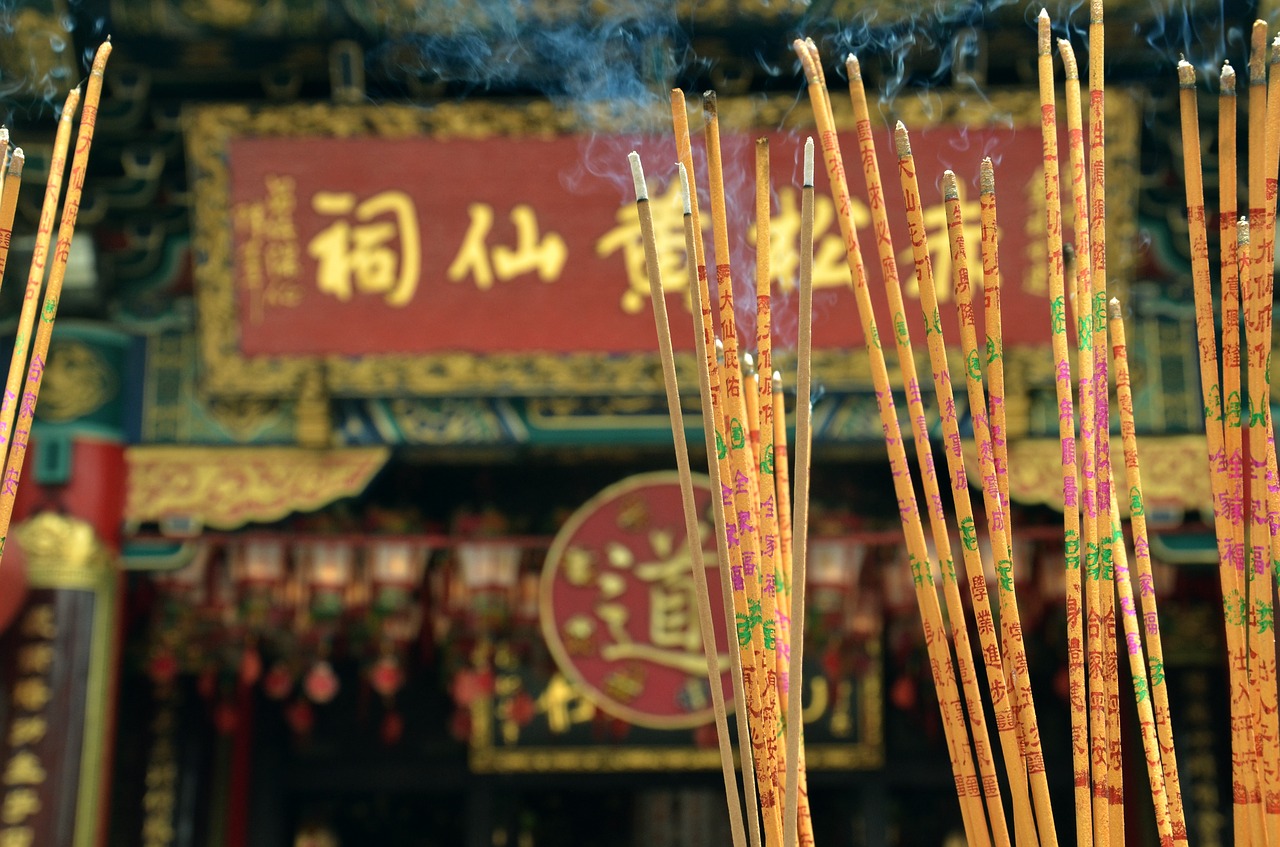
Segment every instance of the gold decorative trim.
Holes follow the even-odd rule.
[[[192,248],[201,259],[195,269],[204,387],[214,395],[296,397],[309,373],[322,368],[326,385],[333,395],[365,397],[485,393],[491,395],[661,393],[661,372],[657,355],[549,354],[323,356],[244,356],[240,351],[231,243],[227,146],[237,136],[275,136],[483,138],[506,135],[544,137],[584,130],[669,133],[669,115],[661,109],[639,110],[627,126],[604,113],[581,115],[544,101],[496,103],[434,103],[431,109],[308,104],[255,108],[237,104],[198,107],[185,112],[184,123],[195,209]],[[1107,99],[1108,200],[1112,278],[1124,279],[1130,266],[1130,251],[1119,248],[1131,242],[1136,226],[1138,115],[1133,96],[1116,88]],[[1033,89],[990,92],[984,100],[949,92],[899,97],[886,108],[914,128],[952,123],[975,127],[1011,120],[1029,131],[1040,126],[1039,100]],[[723,99],[719,105],[720,124],[727,131],[769,127],[798,132],[812,131],[811,113],[791,96]],[[861,351],[815,350],[814,367],[829,390],[871,389],[869,368]],[[680,374],[687,391],[697,385],[691,354],[679,357]],[[837,128],[852,130],[852,117],[837,93]]]
[[[295,512],[316,510],[336,500],[361,493],[390,456],[388,447],[317,450],[294,448],[202,448],[159,446],[141,446],[126,449],[128,475],[124,519],[134,525],[175,517],[199,521],[200,525],[218,529],[234,529],[249,523],[270,523]]]
[[[1141,461],[1143,494],[1147,508],[1160,504],[1174,505],[1186,511],[1212,511],[1212,498],[1206,441],[1202,435],[1139,437],[1138,449]],[[1033,439],[1010,442],[1008,459],[1010,500],[1029,505],[1042,505],[1062,511],[1062,480],[1061,443],[1055,439]],[[1125,494],[1123,445],[1119,437],[1114,437],[1111,444],[1113,473],[1122,514],[1128,516],[1129,497]],[[964,445],[966,470],[971,481],[979,480],[977,449],[971,442]]]

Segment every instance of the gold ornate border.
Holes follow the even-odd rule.
[[[14,528],[12,534],[25,554],[29,587],[36,588],[90,592],[95,598],[88,673],[86,682],[83,739],[80,760],[73,847],[92,847],[99,843],[104,820],[100,810],[103,786],[110,777],[106,755],[110,719],[114,706],[113,688],[117,648],[116,627],[120,575],[106,547],[97,539],[91,526],[82,520],[44,512]]]
[[[202,448],[179,446],[137,446],[126,449],[127,479],[124,519],[133,525],[177,517],[198,520],[202,526],[232,530],[250,522],[269,523],[293,513],[318,509],[340,498],[359,494],[390,457],[389,447],[312,450],[297,448]]]
[[[195,210],[192,247],[200,260],[195,269],[204,389],[215,395],[295,397],[308,374],[322,368],[329,391],[338,396],[427,395],[477,393],[512,395],[661,392],[661,371],[656,353],[613,356],[600,354],[398,355],[356,357],[246,356],[240,352],[231,245],[227,148],[231,138],[247,136],[407,137],[478,138],[506,135],[545,137],[580,130],[669,132],[669,116],[659,109],[637,113],[626,127],[606,114],[581,116],[543,101],[517,102],[435,103],[429,110],[403,106],[351,106],[308,104],[255,108],[240,104],[195,107],[183,115]],[[887,105],[887,112],[913,126],[952,124],[977,127],[1011,119],[1038,139],[1039,101],[1034,89],[990,92],[985,99],[949,92],[903,95]],[[1136,227],[1138,115],[1133,96],[1118,88],[1107,99],[1109,237],[1113,246],[1130,244]],[[811,111],[790,96],[727,98],[720,103],[720,122],[727,131],[770,127],[799,132],[812,129]],[[851,351],[816,351],[814,366],[830,389],[868,389],[872,383],[865,357]],[[1112,249],[1111,277],[1123,281],[1131,261],[1128,250]],[[690,355],[680,357],[685,387],[697,385]],[[850,111],[837,103],[837,128],[852,129]]]
[[[471,705],[472,724],[469,765],[474,773],[548,773],[561,772],[612,773],[642,771],[689,771],[714,770],[720,766],[719,750],[681,746],[626,747],[608,746],[502,748],[493,745],[492,700],[482,698]],[[806,745],[806,767],[811,770],[868,770],[880,768],[884,762],[881,644],[873,639],[867,646],[874,670],[859,680],[860,740],[849,744],[826,744]]]

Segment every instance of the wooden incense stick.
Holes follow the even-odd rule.
[[[1049,792],[1014,583],[1014,563],[1006,530],[1009,520],[1000,499],[989,424],[984,413],[987,406],[979,369],[970,364],[965,371],[975,438],[978,448],[983,498],[998,578],[997,592],[1009,674],[1041,843],[1047,847],[1058,844]],[[960,324],[961,351],[964,362],[974,363],[980,360],[973,314],[971,289],[968,278],[968,260],[963,229],[964,223],[955,174],[948,169],[943,175],[943,191],[952,264],[953,284]],[[931,340],[943,344],[942,331],[935,297],[922,289],[921,303],[928,321],[933,315],[934,328]],[[899,154],[901,160],[907,138],[905,128],[899,123]]]
[[[1252,707],[1247,697],[1248,681],[1241,676],[1249,661],[1245,658],[1244,619],[1247,615],[1243,591],[1244,549],[1231,546],[1235,521],[1228,498],[1228,456],[1225,452],[1220,388],[1208,261],[1208,235],[1204,217],[1204,186],[1201,174],[1201,153],[1195,69],[1185,60],[1178,62],[1179,97],[1192,272],[1193,293],[1196,300],[1196,327],[1204,411],[1204,425],[1213,494],[1213,518],[1220,564],[1219,572],[1225,616],[1231,696],[1231,778],[1234,809],[1234,844],[1252,843],[1251,812],[1248,799],[1257,788],[1257,774],[1253,767]],[[1235,152],[1223,151],[1233,159]]]
[[[58,124],[46,187],[37,230],[35,247],[30,267],[3,399],[0,403],[0,445],[4,445],[4,452],[8,457],[13,453],[11,439],[14,433],[19,401],[23,395],[22,386],[34,338],[34,324],[47,265],[48,251],[60,197],[73,119],[80,102],[81,90],[77,88],[68,93]],[[10,515],[17,486],[17,477],[10,479],[7,472],[9,463],[6,459],[6,475],[0,485],[0,511],[4,500],[8,500]],[[3,554],[8,522],[6,518],[0,531],[0,555]],[[26,437],[23,433],[21,454],[25,455]],[[44,361],[42,357],[38,362],[42,372]]]
[[[1092,845],[1094,834],[1090,763],[1091,752],[1086,667],[1085,609],[1081,573],[1080,493],[1076,477],[1080,466],[1075,439],[1066,325],[1061,327],[1061,351],[1055,346],[1056,379],[1066,385],[1057,385],[1063,455],[1064,515],[1064,546],[1067,570],[1067,613],[1069,661],[1069,689],[1072,708],[1072,744],[1077,834],[1078,843],[1084,847]],[[1079,74],[1074,52],[1068,40],[1060,39],[1058,44],[1064,67],[1066,116],[1074,216],[1073,221],[1074,254],[1072,287],[1063,291],[1064,301],[1074,303],[1077,316],[1077,348],[1083,350],[1084,336],[1092,324],[1090,271],[1088,188]],[[1081,415],[1083,422],[1085,384],[1092,376],[1082,357],[1079,367]],[[1059,344],[1057,328],[1055,323],[1054,344]],[[1074,526],[1067,512],[1068,507],[1074,514]],[[1080,294],[1082,279],[1088,294]],[[1095,515],[1094,544],[1097,534]]]
[[[12,234],[25,159],[24,151],[20,147],[14,149],[8,158],[3,187],[0,191],[0,280],[2,280],[6,269],[12,240]]]
[[[940,568],[951,636],[955,646],[956,663],[971,729],[981,791],[984,798],[995,845],[1010,844],[1007,824],[974,661],[974,656],[958,585],[958,578],[944,509],[909,331],[905,321],[906,314],[885,202],[879,164],[860,66],[856,57],[849,55],[846,60],[850,96],[873,226],[878,235],[876,241],[890,312],[895,316],[894,334],[918,463],[921,468],[925,502],[928,506],[931,532]]]
[[[936,595],[932,590],[932,571],[906,457],[870,297],[861,250],[853,220],[842,157],[837,142],[834,123],[816,55],[804,40],[795,40],[792,45],[803,66],[810,99],[815,116],[848,263],[890,461],[908,555],[915,571],[913,576],[935,682],[951,766],[969,845],[990,843],[980,792],[975,792],[976,775],[966,725],[955,717],[963,710],[956,687],[955,676],[942,622],[931,614],[927,598],[932,595],[936,609]]]
[[[811,460],[811,407],[812,283],[814,201],[814,149],[812,137],[805,142],[800,235],[799,312],[797,351],[796,447],[792,579],[790,616],[793,633],[790,655],[789,678],[795,682],[788,691],[788,711],[793,718],[786,723],[786,780],[784,845],[797,844],[798,786],[802,715],[800,680],[803,666],[804,610],[809,502],[809,476]]]
[[[705,440],[713,492],[721,492],[723,479],[731,479],[727,450],[722,455],[717,446],[725,443],[724,412],[720,391],[720,374],[715,352],[715,338],[709,287],[698,215],[697,195],[689,183],[693,166],[684,95],[678,88],[671,91],[671,109],[679,163],[686,178],[682,183],[688,215],[684,218],[690,286],[694,304],[693,314],[696,355],[699,365]],[[713,514],[717,527],[717,546],[735,705],[735,715],[747,814],[747,829],[751,847],[761,847],[761,837],[753,748],[747,712],[748,697],[742,667],[742,656],[737,647],[734,592],[731,577],[733,561],[725,536],[726,517],[723,496],[714,496]]]
[[[662,280],[647,189],[639,155],[633,151],[629,156],[636,193],[638,211],[658,340],[684,510],[687,543],[689,548],[695,596],[714,714],[732,838],[735,847],[745,847],[746,839],[737,785],[731,740],[729,736],[721,673],[702,552],[698,510],[694,495],[680,398]]]
[[[1139,461],[1132,387],[1124,328],[1119,301],[1113,297],[1110,304],[1111,337],[1130,511],[1141,608],[1141,627],[1128,567],[1119,567],[1125,554],[1117,509],[1113,527],[1117,578],[1125,637],[1152,793],[1156,803],[1157,826],[1161,826],[1161,797],[1164,801],[1168,838],[1175,844],[1188,842],[1181,804],[1181,792],[1172,735],[1171,716],[1164,674],[1164,656],[1160,632]],[[1144,633],[1146,638],[1147,665],[1143,663],[1142,649],[1138,642]]]
[[[744,687],[751,702],[752,715],[760,715],[758,727],[751,732],[766,842],[777,843],[781,836],[781,811],[778,793],[778,709],[776,688],[766,683],[766,669],[776,665],[776,646],[771,638],[765,639],[766,629],[772,632],[773,608],[772,597],[762,593],[758,575],[759,545],[750,517],[758,512],[753,493],[754,463],[745,439],[730,437],[727,445],[731,469],[732,513],[739,520],[727,522],[726,530],[737,530],[728,539],[733,566],[741,568],[742,588],[734,581],[735,619],[738,623],[738,643],[743,652]],[[706,140],[721,341],[724,345],[724,378],[722,382],[728,415],[737,415],[734,404],[741,404],[742,380],[740,368],[729,244],[717,107],[714,91],[704,94],[704,136]],[[731,419],[727,427],[732,435],[735,422]],[[739,419],[736,424],[745,431],[744,422]]]

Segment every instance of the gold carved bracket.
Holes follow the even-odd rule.
[[[200,448],[140,445],[126,450],[128,477],[124,519],[133,525],[175,518],[197,521],[201,526],[226,530],[252,523],[272,523],[294,512],[312,511],[344,497],[360,494],[386,462],[390,451],[384,447],[317,450],[294,448]]]

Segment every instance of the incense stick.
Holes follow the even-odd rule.
[[[11,245],[13,228],[25,159],[24,151],[20,147],[14,149],[7,159],[3,188],[0,192],[0,281],[3,280]]]
[[[973,366],[979,359],[968,275],[968,262],[963,230],[964,223],[955,174],[948,169],[943,176],[943,192],[952,262],[953,284],[960,324],[961,351],[964,362],[971,363],[966,369],[966,381],[982,480],[983,499],[998,577],[997,592],[1006,654],[1010,660],[1005,665],[1013,691],[1017,716],[1041,844],[1049,847],[1057,841],[1021,625],[1013,578],[1014,565],[1007,532],[1009,517],[1002,507],[996,475],[990,429],[984,411],[987,407],[979,369]],[[921,303],[927,319],[934,323],[930,344],[944,345],[935,295],[921,288]],[[907,136],[905,128],[898,124],[900,161]]]
[[[814,151],[812,137],[805,143],[800,237],[799,322],[797,349],[796,461],[795,474],[793,555],[790,618],[794,633],[790,655],[789,678],[795,682],[801,679],[804,639],[804,613],[809,501],[809,477],[811,458],[811,409],[812,283],[814,196]],[[788,709],[792,719],[787,721],[786,750],[787,761],[784,844],[797,844],[797,794],[802,716],[801,705],[801,686],[795,683],[788,692]]]
[[[1152,792],[1156,802],[1157,826],[1161,823],[1161,797],[1164,801],[1169,837],[1174,843],[1187,843],[1187,832],[1181,804],[1181,792],[1172,735],[1171,717],[1164,675],[1164,657],[1158,618],[1137,443],[1133,397],[1125,334],[1119,301],[1114,298],[1110,302],[1111,338],[1116,380],[1135,555],[1149,667],[1143,664],[1138,621],[1128,567],[1118,566],[1125,552],[1117,514],[1114,526],[1117,574],[1125,636]]]
[[[80,102],[81,91],[78,87],[68,93],[58,125],[27,283],[3,397],[0,404],[0,445],[4,445],[6,471],[0,489],[0,557],[6,543],[9,518],[4,517],[5,500],[11,516],[18,480],[17,476],[10,477],[8,470],[16,441],[15,423],[23,380],[34,339],[33,329],[46,268],[49,245],[61,192],[61,187],[71,135],[71,125]],[[21,457],[25,455],[27,433],[23,431],[18,467],[20,476]],[[42,370],[43,358],[38,363]]]
[[[669,325],[647,189],[639,155],[633,151],[629,156],[636,192],[636,199],[665,386],[684,510],[685,526],[709,686],[711,694],[732,836],[735,847],[745,847],[746,841],[738,795],[732,746],[729,736],[717,647],[703,560],[698,511],[695,501]]]
[[[759,512],[752,498],[754,469],[744,439],[730,438],[727,445],[733,478],[732,503],[736,532],[728,540],[734,567],[741,567],[743,587],[734,582],[735,618],[738,623],[738,643],[743,652],[744,686],[749,697],[753,697],[752,714],[760,714],[759,729],[752,732],[765,840],[776,842],[781,836],[781,812],[777,788],[779,781],[777,756],[778,716],[776,689],[765,682],[766,668],[776,665],[774,646],[765,639],[765,626],[772,628],[772,598],[760,589],[757,574],[759,547],[754,528],[743,520]],[[730,415],[738,414],[731,404],[741,403],[741,379],[733,295],[717,108],[714,92],[704,94],[705,128],[719,307],[720,328],[725,357],[723,386]],[[729,429],[732,434],[734,421],[730,420]]]
[[[905,321],[905,308],[885,203],[877,153],[858,60],[851,54],[846,60],[850,94],[873,227],[879,235],[876,240],[890,312],[895,316],[894,334],[918,463],[921,469],[925,501],[928,505],[931,532],[939,562],[951,636],[955,645],[956,661],[972,734],[978,773],[995,844],[1009,845],[1009,835],[986,722],[958,580],[934,459],[909,330]],[[973,568],[981,574],[980,559],[975,554]]]
[[[852,282],[891,465],[908,554],[918,576],[913,574],[931,668],[937,690],[951,765],[968,843],[974,845],[990,842],[980,796],[969,780],[976,780],[966,726],[954,717],[962,711],[942,623],[929,614],[928,596],[933,595],[933,608],[937,609],[936,594],[932,594],[932,573],[892,395],[871,302],[861,251],[851,214],[849,194],[831,112],[815,55],[804,40],[796,40],[792,45],[803,66],[823,151]]]
[[[708,281],[698,215],[697,194],[685,179],[682,183],[686,205],[690,211],[685,217],[687,253],[689,258],[689,284],[694,300],[693,316],[696,353],[699,363],[704,429],[713,492],[721,493],[724,479],[730,478],[727,452],[720,454],[716,446],[724,443],[724,410],[721,403],[719,370],[715,355],[715,340]],[[753,746],[747,714],[747,694],[741,654],[737,647],[735,618],[736,605],[731,577],[733,561],[725,536],[726,517],[723,496],[713,496],[713,515],[717,525],[717,547],[735,704],[735,714],[747,813],[748,836],[752,847],[760,847],[761,837]],[[692,157],[684,95],[680,89],[670,92],[673,127],[681,170],[689,178],[692,174]]]
[[[1051,60],[1048,54],[1048,15],[1043,9],[1040,16],[1041,57],[1039,66],[1042,109],[1042,142],[1044,150],[1047,224],[1045,233],[1049,242],[1049,294],[1052,314],[1051,338],[1055,367],[1055,381],[1061,446],[1069,690],[1071,713],[1075,816],[1078,845],[1090,847],[1094,837],[1090,799],[1089,734],[1086,683],[1081,571],[1081,533],[1077,452],[1066,313],[1067,294],[1064,275],[1062,228],[1058,173],[1057,124],[1050,112],[1055,108]],[[1066,39],[1057,42],[1064,66],[1069,155],[1075,218],[1074,231],[1078,253],[1088,256],[1088,211],[1079,78],[1074,53]],[[1077,299],[1077,312],[1090,307]]]

